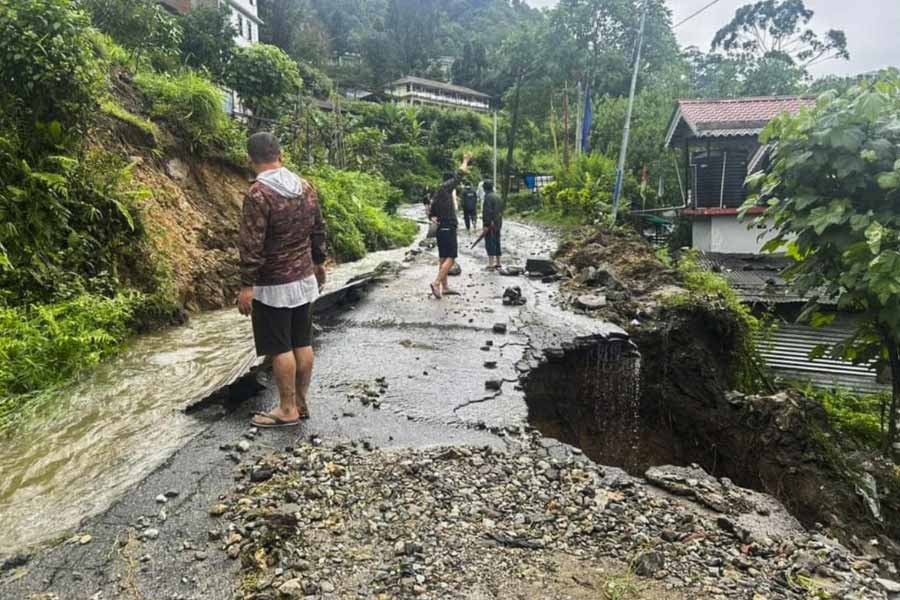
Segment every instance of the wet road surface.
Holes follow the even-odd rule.
[[[243,460],[289,446],[297,437],[362,442],[381,447],[419,447],[454,444],[504,446],[503,428],[525,426],[527,409],[517,385],[516,364],[536,336],[543,344],[597,331],[603,324],[561,312],[552,304],[557,285],[520,277],[510,278],[484,272],[483,248],[467,249],[475,237],[460,233],[462,275],[450,281],[462,295],[438,301],[430,297],[428,287],[437,266],[433,250],[413,257],[397,275],[375,285],[361,301],[323,322],[316,341],[317,360],[310,401],[312,418],[299,429],[259,433]],[[184,447],[164,446],[145,460],[157,468],[127,490],[107,490],[117,499],[110,508],[70,532],[80,536],[34,554],[26,564],[0,573],[0,597],[22,599],[35,592],[56,592],[60,598],[221,598],[230,595],[236,565],[226,560],[208,538],[209,508],[231,485],[236,467],[220,446],[237,444],[248,430],[248,412],[270,409],[276,399],[270,381],[263,391],[231,413],[213,405],[189,415],[179,411],[163,423],[190,421],[189,434],[174,439]],[[523,264],[527,256],[547,256],[556,245],[553,236],[531,227],[510,222],[504,231],[508,263]],[[76,480],[65,497],[75,515],[100,490],[106,490],[102,472]],[[505,287],[518,284],[529,302],[523,307],[504,307],[501,300]],[[381,377],[388,386],[378,409],[360,399]],[[154,440],[149,432],[146,438],[121,441],[121,456]],[[25,531],[51,523],[53,516],[37,510]],[[247,357],[249,339],[245,330],[230,343]],[[233,313],[223,313],[221,327],[247,328]],[[157,529],[156,539],[138,539],[134,532]],[[178,494],[162,505],[155,499],[169,490]],[[503,382],[499,392],[486,389],[488,379]],[[506,334],[493,333],[495,324],[506,324]],[[26,547],[31,540],[15,539],[14,548]],[[178,372],[168,374],[177,388]],[[186,403],[184,396],[169,411]],[[157,457],[172,454],[161,465]]]

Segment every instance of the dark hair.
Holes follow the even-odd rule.
[[[269,132],[258,132],[249,137],[247,143],[247,150],[251,161],[256,164],[260,164],[271,163],[278,159],[281,154],[281,149],[280,144],[276,136]]]
[[[483,183],[483,188],[486,193],[488,193],[493,192],[494,188],[494,184],[493,181],[489,180],[485,180]]]

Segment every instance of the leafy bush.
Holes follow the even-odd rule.
[[[223,82],[237,46],[235,40],[236,33],[231,20],[231,9],[204,7],[190,12],[183,20],[183,37],[181,41],[180,50],[184,64],[194,69],[206,71],[214,81]]]
[[[224,112],[223,92],[207,79],[189,70],[175,75],[161,74],[145,71],[138,73],[134,80],[135,84],[150,100],[152,117],[163,120],[196,150],[227,149],[234,147],[243,137],[238,127]]]
[[[81,125],[94,107],[102,86],[102,79],[89,34],[89,22],[83,13],[75,9],[69,0],[0,0],[0,78],[4,82],[0,91],[0,110],[4,111],[21,126],[31,127],[35,122],[47,123],[58,121],[65,130]]]
[[[574,160],[568,169],[559,169],[556,173],[553,181],[541,190],[545,209],[567,216],[575,217],[585,222],[591,222],[603,216],[608,218],[611,212],[612,194],[615,182],[616,164],[611,158],[596,153],[581,156]],[[627,198],[634,193],[637,186],[632,176],[626,174],[623,198]],[[623,201],[620,210],[627,208],[627,201]]]
[[[801,390],[807,397],[817,400],[825,409],[833,426],[843,434],[858,443],[876,450],[881,446],[883,438],[883,423],[890,400],[890,394],[859,395],[839,389],[825,390],[817,389],[807,386]]]
[[[132,332],[132,323],[136,314],[146,302],[146,296],[133,292],[125,292],[110,298],[96,295],[84,294],[63,302],[14,308],[0,308],[0,434],[23,415],[25,407],[39,405],[50,397],[42,398],[40,394],[68,381],[116,353]]]
[[[411,243],[415,236],[417,228],[414,222],[388,215],[385,211],[385,206],[397,201],[400,193],[381,177],[360,172],[339,170],[329,167],[320,167],[308,178],[318,190],[323,213],[328,226],[330,244],[334,257],[340,261],[352,261],[363,257],[367,252],[388,249]]]
[[[115,289],[122,270],[134,271],[135,260],[141,251],[144,231],[138,204],[144,194],[140,191],[132,191],[130,180],[131,166],[120,158],[101,151],[88,152],[79,158],[60,156],[35,157],[29,154],[13,131],[0,136],[0,178],[5,184],[0,190],[0,244],[7,267],[0,270],[0,306],[67,298],[85,291]],[[58,123],[47,127],[47,138],[63,136]]]
[[[226,78],[227,83],[240,97],[245,106],[254,116],[273,119],[292,108],[298,99],[302,84],[297,63],[281,49],[267,44],[255,44],[248,47],[240,49],[234,54]]]
[[[79,0],[81,5],[87,10],[95,27],[108,34],[129,51],[136,64],[140,64],[143,59],[148,59],[156,68],[170,69],[176,66],[183,33],[179,20],[173,16],[158,2],[143,0]]]

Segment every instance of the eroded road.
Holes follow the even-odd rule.
[[[459,444],[504,448],[504,430],[526,426],[527,409],[517,385],[516,363],[521,361],[530,338],[529,327],[538,322],[556,323],[540,329],[543,338],[567,337],[580,327],[585,334],[601,325],[582,321],[577,325],[553,306],[556,285],[520,277],[510,278],[484,272],[483,248],[467,249],[475,237],[460,233],[462,275],[452,282],[463,295],[438,301],[429,296],[428,283],[436,271],[433,250],[410,257],[401,270],[377,282],[361,300],[322,323],[317,340],[317,364],[311,395],[312,419],[296,431],[262,432],[248,440],[248,413],[269,408],[275,402],[274,391],[262,375],[266,388],[231,412],[211,405],[192,415],[204,429],[149,476],[123,494],[108,510],[90,519],[55,546],[14,559],[0,575],[0,597],[26,598],[33,594],[50,593],[62,598],[222,598],[231,595],[237,566],[215,550],[217,543],[209,540],[209,507],[232,486],[237,460],[244,462],[302,439],[344,440],[376,447],[424,447]],[[547,256],[556,245],[552,235],[535,228],[510,222],[504,233],[509,263],[522,264],[527,256]],[[528,304],[520,307],[502,306],[502,291],[513,284],[521,287]],[[500,384],[500,391],[486,389],[488,380]],[[242,453],[236,445],[248,441],[250,449]],[[374,390],[382,390],[375,403],[368,395]],[[504,334],[495,333],[496,324],[507,328]],[[73,493],[70,502],[77,505],[79,498]]]

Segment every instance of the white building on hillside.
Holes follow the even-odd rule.
[[[469,88],[416,77],[405,77],[388,85],[385,91],[394,101],[400,104],[417,105],[429,105],[447,108],[453,108],[483,112],[488,112],[490,108],[490,96]]]
[[[160,0],[161,3],[177,13],[183,15],[195,9],[214,6],[231,8],[232,24],[236,33],[235,42],[240,46],[247,46],[259,42],[259,29],[262,23],[258,15],[258,0]]]

